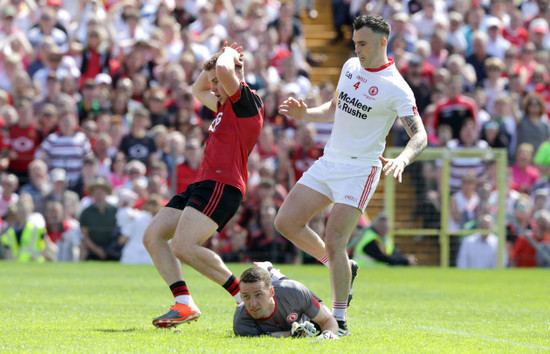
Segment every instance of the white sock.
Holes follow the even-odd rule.
[[[334,318],[338,321],[345,321],[346,317],[347,307],[347,301],[342,302],[334,301],[333,300],[332,314]]]
[[[238,293],[233,296],[238,305],[242,303],[243,302],[242,300],[240,290]]]
[[[191,295],[180,295],[176,297],[175,298],[175,302],[178,303],[188,305],[195,305]]]
[[[280,270],[273,267],[272,266],[269,270],[271,277],[271,281],[277,281],[286,276],[280,272]]]

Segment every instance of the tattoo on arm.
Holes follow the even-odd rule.
[[[420,116],[413,115],[409,116],[400,117],[405,128],[407,132],[410,137],[410,140],[407,144],[405,149],[409,150],[411,154],[411,161],[415,158],[424,150],[427,145],[427,135],[423,125]]]

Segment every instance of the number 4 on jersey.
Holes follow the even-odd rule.
[[[356,89],[354,90],[357,90],[359,88],[360,84],[359,80],[357,83],[352,86]]]

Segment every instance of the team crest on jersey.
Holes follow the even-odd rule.
[[[378,89],[376,86],[371,86],[368,91],[368,93],[372,96],[373,96],[377,95],[379,90]]]
[[[352,75],[348,70],[345,75],[350,81],[352,79]]]
[[[296,313],[292,313],[287,316],[287,320],[290,324],[291,323],[295,322],[298,318],[298,314]]]

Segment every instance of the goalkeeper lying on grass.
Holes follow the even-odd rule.
[[[233,329],[235,334],[241,336],[251,336],[268,335],[276,337],[315,337],[320,327],[320,337],[328,339],[338,339],[338,325],[330,311],[316,295],[299,282],[291,280],[272,267],[271,262],[258,262],[255,266],[244,271],[240,278],[240,287],[243,303],[238,306],[234,316]]]

